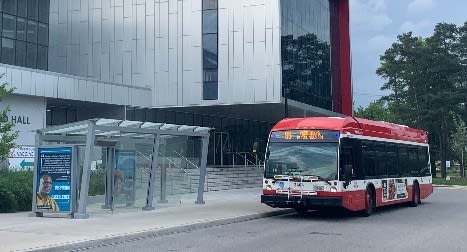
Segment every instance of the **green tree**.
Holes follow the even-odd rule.
[[[454,115],[454,120],[456,127],[455,131],[452,133],[451,137],[451,141],[452,145],[451,146],[456,156],[461,162],[460,173],[461,177],[465,176],[464,170],[465,166],[465,161],[467,158],[467,154],[465,154],[465,149],[467,146],[467,127],[464,120],[458,115]]]
[[[366,108],[362,107],[363,106],[358,107],[356,111],[354,111],[354,115],[357,117],[362,118],[373,120],[390,122],[395,123],[397,123],[395,114],[388,108],[387,103],[387,102],[380,100],[372,102]]]
[[[2,104],[4,105],[0,109],[0,164],[5,164],[9,154],[11,148],[15,147],[15,141],[18,135],[18,132],[13,130],[14,123],[8,120],[8,114],[10,110],[10,106]],[[0,87],[0,103],[3,99],[3,98],[13,93],[14,89],[7,87],[7,83],[5,81]],[[0,78],[4,77],[0,74]],[[1,169],[5,167],[0,167]]]
[[[459,55],[461,66],[461,71],[459,75],[458,88],[459,89],[462,101],[461,106],[461,115],[464,121],[467,120],[467,63],[467,22],[465,22],[463,26],[459,27],[459,42],[455,48],[455,52]]]
[[[430,150],[436,150],[436,155],[441,162],[441,176],[446,178],[446,170],[445,163],[449,150],[450,132],[454,131],[454,122],[451,113],[459,114],[459,104],[465,101],[465,91],[461,89],[465,82],[465,75],[461,53],[465,51],[465,46],[460,41],[463,36],[461,31],[465,26],[459,28],[452,24],[439,23],[435,28],[433,35],[427,38],[413,37],[411,31],[398,36],[398,40],[381,57],[381,65],[377,70],[377,74],[383,77],[386,81],[381,89],[392,91],[389,95],[380,99],[388,102],[388,108],[395,114],[397,122],[429,131],[430,144],[437,146]]]

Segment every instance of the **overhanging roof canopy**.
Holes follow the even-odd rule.
[[[207,127],[193,126],[162,123],[145,122],[113,119],[98,118],[96,119],[91,119],[73,123],[51,127],[39,130],[38,133],[42,135],[55,136],[85,136],[87,135],[91,125],[92,125],[95,132],[95,137],[103,137],[107,138],[124,136],[140,138],[146,137],[149,134],[173,135],[182,136],[207,136],[211,128]]]

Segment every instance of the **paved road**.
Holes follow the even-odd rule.
[[[291,214],[199,229],[185,231],[153,237],[147,237],[96,248],[89,248],[85,251],[216,251],[367,251],[467,251],[467,193],[467,189],[435,188],[435,193],[416,208],[401,206],[384,208],[368,218],[342,213],[332,215],[313,212],[305,216]]]

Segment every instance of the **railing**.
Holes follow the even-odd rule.
[[[173,158],[169,157],[159,157],[159,164],[160,166],[160,161],[162,161],[166,160],[169,164],[169,168],[176,167],[176,168],[180,168],[184,173],[189,174],[191,173],[188,170],[187,172],[188,164],[193,168],[189,168],[192,169],[199,169],[199,168],[195,163],[176,151],[173,151],[176,155],[184,161],[185,161],[187,165],[182,165],[177,163]],[[140,151],[136,151],[139,155],[145,159],[150,162],[152,162],[151,155],[152,154],[146,155]]]
[[[247,166],[260,166],[264,163],[263,162],[259,157],[260,156],[256,153],[246,152],[229,152],[225,154],[231,155],[232,161],[232,166],[236,166],[240,165]]]
[[[180,153],[176,151],[172,151],[172,157],[159,157],[158,165],[164,166],[167,168],[174,168],[184,174],[186,185],[186,187],[181,188],[191,193],[196,192],[198,188],[199,167],[196,163],[196,160],[192,160],[184,156]],[[221,166],[215,165],[215,167],[255,167],[260,168],[264,162],[260,157],[263,155],[250,152],[229,152],[224,154],[226,158],[230,158],[232,164]],[[204,190],[210,191],[211,178],[206,174],[205,182],[206,186]],[[168,180],[166,186],[173,194],[174,187],[176,186],[172,180]],[[137,153],[147,161],[151,162],[151,156],[137,151]],[[149,173],[149,167],[147,170],[143,171]],[[216,179],[212,180],[216,182]]]
[[[189,164],[196,169],[199,169],[199,167],[190,160],[184,156],[180,153],[176,152],[178,151],[172,151],[176,154],[181,158],[187,163]]]

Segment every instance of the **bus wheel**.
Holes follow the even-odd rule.
[[[417,207],[421,200],[420,199],[420,191],[418,183],[414,183],[413,188],[413,192],[411,206],[413,207]]]
[[[365,198],[365,208],[362,213],[364,217],[367,217],[374,213],[376,206],[375,197],[373,191],[369,188],[367,188]]]

